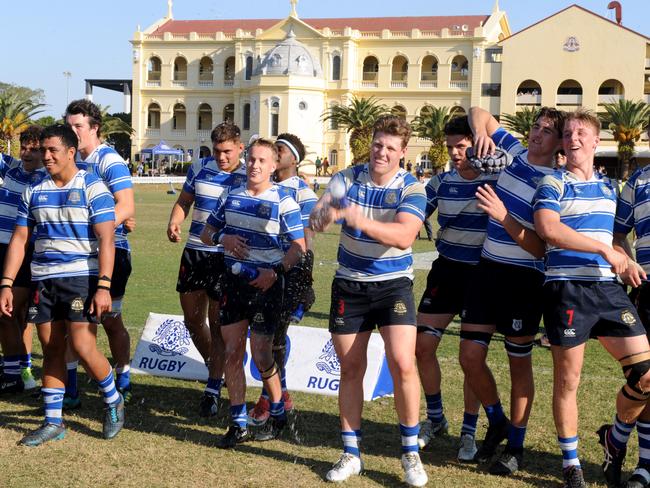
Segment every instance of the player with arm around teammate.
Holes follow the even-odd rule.
[[[426,205],[425,189],[413,176],[399,167],[399,162],[405,155],[412,128],[402,119],[395,116],[383,116],[374,124],[369,163],[348,168],[334,175],[326,193],[319,201],[310,218],[312,230],[322,231],[332,222],[343,220],[338,253],[339,265],[333,283],[329,326],[334,346],[341,365],[339,396],[340,423],[344,452],[325,477],[330,481],[340,482],[360,473],[363,468],[360,456],[361,418],[363,403],[363,379],[366,368],[366,352],[372,330],[377,326],[385,344],[386,356],[395,389],[395,406],[399,420],[402,444],[402,465],[407,483],[412,486],[423,486],[429,481],[419,458],[418,431],[420,389],[415,361],[416,327],[416,312],[412,289],[413,270],[411,246],[422,224]],[[341,196],[336,190],[333,201],[332,187],[342,187]]]
[[[45,421],[43,425],[23,438],[20,444],[34,446],[65,437],[62,419],[63,397],[66,378],[65,356],[66,336],[90,376],[97,382],[106,406],[102,433],[106,439],[114,438],[124,425],[124,400],[116,388],[111,366],[96,345],[97,324],[111,307],[110,286],[114,255],[114,203],[112,195],[98,178],[77,168],[75,162],[77,137],[68,125],[55,125],[45,129],[41,141],[44,164],[50,176],[25,190],[19,210],[15,230],[9,245],[0,286],[0,310],[6,315],[12,315],[12,284],[24,258],[24,248],[32,233],[36,234],[35,248],[31,266],[34,289],[27,319],[36,323],[43,350],[43,370],[42,391],[45,410]]]

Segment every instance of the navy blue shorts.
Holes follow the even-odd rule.
[[[176,291],[180,293],[184,293],[205,290],[211,298],[218,300],[221,298],[219,293],[220,285],[220,281],[225,269],[224,260],[224,256],[222,252],[212,252],[193,249],[186,247],[183,252],[179,269]]]
[[[97,276],[77,276],[73,277],[53,278],[33,282],[32,295],[27,315],[27,321],[36,324],[63,320],[73,322],[97,323],[96,317],[88,312],[97,288]]]
[[[418,312],[425,314],[450,314],[457,315],[461,313],[468,297],[468,291],[476,266],[471,264],[450,260],[440,255],[432,264],[431,270],[428,274],[426,288],[419,303]]]
[[[13,287],[31,288],[31,264],[34,248],[33,244],[29,244],[25,252],[25,256],[13,283]],[[8,244],[0,244],[0,263],[4,263],[8,248]]]

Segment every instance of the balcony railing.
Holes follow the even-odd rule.
[[[449,83],[450,88],[461,89],[468,89],[469,85],[468,81],[450,81],[450,85]]]
[[[582,94],[557,94],[556,105],[582,105]]]
[[[146,84],[147,87],[160,87],[161,85],[161,81],[147,81]]]
[[[437,88],[437,81],[435,80],[422,80],[420,83],[420,88]]]
[[[391,81],[391,88],[406,88],[407,86],[407,82],[405,81]]]
[[[201,139],[209,139],[211,134],[211,130],[198,130],[197,133],[198,138]]]
[[[520,94],[522,95],[517,95],[516,100],[517,105],[541,105],[541,94]]]
[[[233,87],[234,85],[234,79],[225,79],[224,82],[224,86],[229,87]]]
[[[199,86],[202,87],[211,87],[213,86],[213,82],[212,80],[208,81],[199,80]]]
[[[598,97],[598,103],[600,104],[604,104],[615,103],[620,100],[624,100],[624,95],[622,94],[599,94]]]
[[[158,128],[147,128],[145,132],[145,135],[148,137],[160,137],[160,129]]]
[[[171,84],[172,84],[173,87],[186,87],[187,85],[187,81],[185,80],[173,80]]]
[[[377,88],[378,86],[378,82],[374,81],[362,81],[361,85],[363,89],[364,88]]]
[[[186,130],[184,129],[172,129],[171,133],[172,137],[185,137],[186,135]]]

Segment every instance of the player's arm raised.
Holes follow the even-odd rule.
[[[491,138],[492,134],[499,128],[499,124],[493,116],[487,111],[478,107],[471,107],[470,110],[468,120],[474,136],[474,141],[475,155],[480,158],[486,155],[494,152],[496,146]]]

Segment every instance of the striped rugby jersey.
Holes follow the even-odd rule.
[[[222,246],[209,246],[202,243],[200,236],[209,215],[216,206],[221,195],[230,188],[238,187],[246,182],[246,171],[243,163],[232,173],[225,172],[219,169],[214,157],[207,157],[193,163],[188,171],[183,188],[184,191],[194,196],[194,203],[191,223],[186,248],[210,252],[224,252]]]
[[[646,273],[650,273],[650,165],[636,170],[624,185],[618,199],[614,232],[627,234],[634,228],[636,240],[634,245],[637,262],[642,266]]]
[[[513,156],[513,163],[501,172],[496,185],[495,192],[503,202],[510,215],[526,228],[534,230],[533,208],[532,203],[536,188],[543,177],[554,172],[553,168],[530,164],[527,159],[528,151],[516,138],[500,127],[491,137],[498,147],[506,151]],[[544,273],[544,261],[536,258],[518,245],[511,237],[500,223],[491,218],[488,223],[486,239],[483,246],[482,257],[498,262],[532,268]]]
[[[309,217],[318,199],[316,195],[305,181],[301,178],[297,176],[293,176],[280,182],[276,182],[276,184],[288,189],[293,199],[299,204],[303,226],[305,228],[309,228]],[[290,242],[285,241],[285,252],[290,246]]]
[[[95,176],[80,170],[64,187],[57,187],[52,179],[48,176],[38,183],[25,189],[18,211],[16,225],[30,227],[36,235],[34,255],[31,265],[32,279],[36,281],[53,278],[79,276],[98,275],[98,241],[92,228],[94,224],[115,220],[114,198],[102,181]]]
[[[44,168],[39,168],[31,172],[25,171],[21,161],[4,154],[0,154],[0,177],[2,180],[2,184],[0,188],[0,244],[9,244],[15,226],[17,213],[23,191],[28,186],[39,182],[48,174]]]
[[[121,156],[112,148],[105,144],[100,144],[84,161],[78,152],[77,167],[95,175],[103,181],[113,195],[117,192],[126,189],[133,188],[130,171]],[[122,223],[115,229],[115,247],[130,251],[126,229]]]
[[[596,174],[588,181],[582,181],[569,171],[557,171],[550,175],[544,177],[537,188],[534,199],[534,210],[549,209],[559,213],[561,222],[579,233],[603,243],[611,247],[616,209],[616,193],[608,179],[603,179]],[[609,263],[598,254],[572,251],[555,247],[547,244],[546,259],[546,281],[564,280],[613,281],[615,276]]]
[[[403,169],[399,170],[388,184],[381,186],[374,185],[370,177],[368,164],[351,167],[339,172],[332,177],[332,181],[338,179],[345,183],[347,200],[360,206],[364,216],[376,221],[389,223],[394,221],[396,215],[401,212],[411,213],[424,221],[426,206],[426,194],[423,185],[412,175]],[[376,282],[405,277],[413,280],[412,251],[410,247],[404,250],[384,245],[353,228],[349,227],[343,223],[338,251],[338,260],[339,266],[336,272],[336,277],[356,281]]]
[[[476,179],[470,180],[463,178],[455,168],[450,171],[432,176],[425,187],[427,199],[426,215],[429,216],[438,208],[438,217],[439,229],[436,241],[436,247],[440,255],[451,260],[472,264],[478,264],[487,232],[488,216],[483,210],[479,209],[476,194],[478,187],[487,184],[494,186],[499,174],[480,174]]]
[[[220,231],[223,235],[238,235],[244,238],[249,248],[249,256],[243,260],[238,260],[226,250],[224,254],[226,266],[230,268],[234,263],[239,261],[255,267],[269,268],[281,262],[285,254],[282,243],[283,239],[292,241],[305,237],[299,207],[287,189],[274,184],[273,186],[261,194],[254,196],[249,194],[245,185],[223,192],[215,208],[207,219],[207,223]]]

